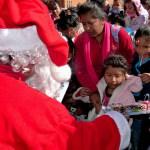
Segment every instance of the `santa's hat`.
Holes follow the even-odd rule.
[[[40,44],[42,43],[48,50],[49,55],[52,62],[55,66],[52,70],[54,72],[55,76],[57,72],[57,74],[62,74],[62,69],[62,68],[67,70],[63,72],[67,72],[67,73],[64,77],[64,75],[55,78],[59,81],[61,81],[65,79],[69,79],[70,71],[66,65],[68,56],[68,47],[67,43],[61,36],[57,31],[53,22],[50,16],[47,8],[41,0],[0,0],[0,33],[1,39],[0,46],[0,50],[2,50],[6,51],[12,49],[16,51],[21,51],[21,49],[31,49],[35,47],[37,47],[37,43]],[[64,66],[59,68],[58,66]]]

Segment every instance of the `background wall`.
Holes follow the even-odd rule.
[[[77,4],[82,3],[83,3],[87,0],[60,0],[60,3],[61,7],[67,8],[70,7],[77,6]]]

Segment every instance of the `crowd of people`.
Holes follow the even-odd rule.
[[[113,0],[112,5],[106,0],[90,0],[75,7],[65,8],[61,8],[58,1],[52,0],[18,1],[12,0],[10,5],[4,0],[0,0],[2,16],[0,14],[0,78],[1,82],[0,87],[0,127],[0,149],[6,150],[11,149],[23,149],[30,150],[34,149],[75,150],[85,149],[89,150],[93,149],[114,150],[122,149],[135,150],[148,150],[150,147],[150,118],[149,114],[141,115],[131,118],[125,114],[122,115],[116,111],[112,111],[112,106],[117,105],[125,106],[132,105],[140,101],[150,101],[150,2],[147,0]],[[127,120],[132,121],[130,130]],[[59,100],[62,104],[56,102]],[[3,8],[6,11],[2,12]]]

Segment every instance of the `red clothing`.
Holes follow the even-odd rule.
[[[76,49],[75,64],[75,71],[78,79],[80,83],[83,87],[87,87],[93,91],[97,90],[96,89],[96,85],[90,85],[91,80],[88,75],[88,71],[87,70],[88,66],[86,66],[85,59],[86,59],[84,53],[84,39],[87,34],[86,32],[83,32],[77,39],[75,42]],[[127,33],[122,27],[118,33],[119,45],[115,41],[111,33],[110,38],[110,48],[109,53],[108,55],[112,53],[121,54],[127,59],[129,63],[131,63],[133,54],[134,54],[134,50],[132,42],[130,37]],[[93,67],[99,78],[100,79],[103,75],[102,76],[103,60],[107,58],[103,58],[103,52],[101,51],[101,47],[103,40],[102,40],[100,44],[95,38],[89,36],[90,42],[90,47],[91,59],[93,66]],[[101,38],[104,39],[105,37]],[[111,26],[110,27],[111,29]]]
[[[63,105],[56,101],[29,87],[21,81],[17,80],[5,75],[0,73],[0,137],[0,149],[3,150],[67,150],[118,150],[120,145],[120,139],[122,134],[119,134],[119,131],[115,122],[112,118],[107,115],[98,118],[92,122],[79,122],[74,119],[68,112]],[[125,142],[126,138],[123,134]]]
[[[15,79],[24,81],[25,80],[25,76],[20,72],[14,72],[12,71],[12,67],[10,65],[6,65],[0,64],[0,72],[1,72],[8,76],[15,78]]]

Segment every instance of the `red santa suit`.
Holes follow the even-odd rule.
[[[98,118],[92,122],[81,122],[75,120],[68,112],[62,104],[48,97],[40,92],[33,89],[29,87],[23,82],[7,76],[1,73],[0,74],[0,126],[0,149],[3,150],[61,150],[101,150],[117,150],[125,148],[129,144],[130,134],[130,130],[128,124],[126,120],[122,115],[117,112],[111,112]]]
[[[20,59],[21,57],[17,54],[23,54],[23,57],[28,56],[25,49],[31,49],[31,55],[34,61],[34,47],[32,44],[35,42],[36,44],[40,43],[36,48],[38,53],[42,51],[44,46],[40,49],[41,43],[43,41],[49,53],[51,61],[50,62],[50,69],[52,69],[51,75],[57,80],[64,80],[61,74],[67,61],[68,50],[65,41],[63,40],[55,29],[47,10],[43,3],[39,0],[0,0],[0,28],[1,26],[0,33],[5,39],[4,41],[1,37],[0,50],[1,58],[5,55],[5,53],[10,55],[12,59],[10,64],[8,63],[7,59],[0,59],[0,85],[0,149],[3,150],[74,150],[101,150],[115,150],[122,149],[128,146],[130,137],[130,129],[127,121],[121,114],[113,111],[105,115],[98,118],[92,122],[80,122],[74,119],[68,112],[62,104],[47,96],[38,90],[31,88],[24,82],[18,79],[21,77],[20,72],[13,72],[17,70],[10,71],[9,65],[14,69],[20,69],[13,61],[19,59],[18,63],[22,62],[21,69],[26,69],[23,65],[28,59]],[[41,67],[38,62],[29,61],[30,63],[39,66],[34,71]],[[36,29],[41,40],[40,42],[35,33]],[[69,79],[69,73],[64,77]],[[18,41],[19,36],[20,38],[25,40]],[[45,56],[45,52],[41,54]],[[38,69],[42,72],[44,70]],[[34,27],[29,25],[35,25]],[[32,38],[32,32],[34,36]],[[34,42],[30,42],[32,39]],[[19,45],[22,45],[22,49]],[[8,53],[10,49],[11,53]],[[17,45],[15,40],[17,40]],[[36,53],[36,58],[38,58]],[[13,34],[14,40],[12,37]]]

